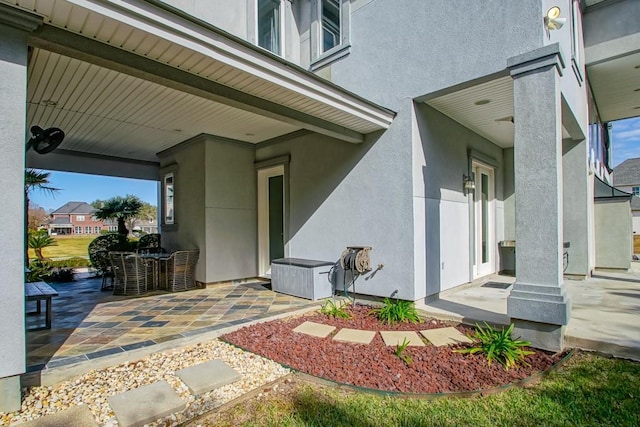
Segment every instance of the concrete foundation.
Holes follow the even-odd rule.
[[[21,397],[20,376],[14,376],[10,377],[0,378],[0,412],[10,412],[20,410],[21,406]]]
[[[534,347],[552,351],[561,351],[564,347],[564,337],[566,326],[562,325],[558,325],[514,319],[513,322],[515,325],[512,337],[517,338],[535,343]]]

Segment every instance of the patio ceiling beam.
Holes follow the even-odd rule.
[[[91,39],[48,25],[44,25],[30,37],[29,42],[32,46],[87,62],[175,89],[217,102],[277,120],[352,143],[362,143],[365,135],[339,125],[276,103],[238,90],[155,61]]]

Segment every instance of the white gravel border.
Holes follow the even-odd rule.
[[[290,370],[268,359],[242,350],[216,339],[187,347],[152,354],[142,359],[99,370],[93,370],[75,378],[49,387],[40,386],[24,388],[22,407],[20,411],[9,413],[0,413],[0,425],[17,425],[73,406],[85,404],[89,407],[99,425],[108,426],[117,426],[118,422],[107,401],[107,397],[162,380],[166,380],[187,404],[186,410],[155,421],[148,426],[175,426],[203,414],[255,389],[289,374]],[[174,374],[178,370],[214,359],[221,359],[242,375],[242,379],[237,382],[197,396],[190,394],[188,387]]]

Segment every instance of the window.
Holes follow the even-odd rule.
[[[82,222],[85,221],[85,216],[83,215],[76,215],[76,221]]]
[[[581,38],[582,30],[581,21],[580,0],[572,0],[572,4],[570,12],[571,18],[571,54],[572,66],[579,82],[583,82],[583,75],[581,59]]]
[[[341,21],[340,0],[321,0],[321,18],[322,40],[322,53],[326,52],[341,43]]]
[[[82,227],[80,227],[76,226],[75,228],[74,226],[74,234],[82,234]]]
[[[311,69],[315,70],[322,67],[335,60],[346,56],[349,52],[350,0],[314,0],[314,5],[311,10],[312,12],[312,30],[311,28],[312,62]]]
[[[99,226],[95,226],[94,231],[95,229],[95,234],[100,234],[101,232],[101,227]]]
[[[640,186],[634,186],[633,188],[632,186],[632,191],[633,195],[638,196],[640,196]]]
[[[85,234],[91,234],[92,232],[92,227],[90,226],[86,226],[85,229]]]
[[[278,55],[281,55],[281,32],[282,24],[281,13],[282,9],[280,0],[257,0],[257,23],[258,45]]]
[[[164,219],[164,224],[175,224],[174,207],[174,173],[169,173],[164,176],[164,207],[163,211]]]

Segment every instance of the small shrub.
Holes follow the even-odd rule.
[[[402,343],[398,345],[397,346],[395,352],[396,356],[397,356],[408,366],[412,366],[410,365],[414,362],[413,361],[412,357],[408,354],[403,353],[406,349],[409,343],[406,338],[404,338]]]
[[[89,259],[78,257],[71,258],[59,260],[55,260],[49,261],[51,267],[64,268],[76,268],[89,267],[91,264]]]
[[[384,302],[384,306],[373,309],[370,313],[375,313],[377,318],[385,324],[391,324],[408,322],[415,323],[420,323],[421,319],[415,308],[415,304],[411,301],[397,300],[390,300],[389,298],[385,298]]]
[[[468,348],[456,350],[456,352],[465,354],[485,353],[489,365],[494,361],[501,363],[507,369],[514,367],[519,363],[530,366],[524,359],[528,355],[535,353],[531,351],[525,350],[524,347],[529,346],[530,342],[512,338],[512,333],[515,325],[512,323],[506,331],[503,327],[499,330],[490,326],[485,321],[485,329],[476,324],[477,330],[468,337],[476,341],[476,345]]]
[[[52,268],[49,272],[48,276],[44,278],[46,282],[70,282],[74,280],[74,273],[73,268]]]
[[[36,282],[45,280],[48,277],[51,267],[48,261],[34,261],[29,264],[29,271],[26,276],[27,282]]]
[[[350,315],[346,312],[343,304],[336,305],[332,300],[328,300],[323,303],[321,309],[321,313],[326,315],[330,317],[339,318],[349,319]]]

